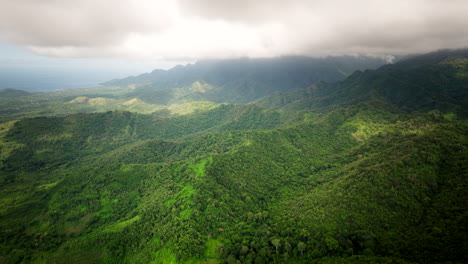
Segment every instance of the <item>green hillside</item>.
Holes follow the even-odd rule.
[[[466,51],[444,51],[413,58],[372,71],[356,72],[340,83],[317,83],[310,88],[271,94],[250,104],[224,104],[202,101],[168,105],[148,103],[138,99],[125,104],[126,89],[105,90],[68,91],[54,99],[39,101],[36,109],[25,103],[32,98],[45,98],[43,93],[0,99],[5,108],[0,126],[0,263],[465,263],[468,256],[468,203],[468,125],[466,121]],[[103,98],[103,108],[92,108],[93,98]],[[124,108],[134,104],[134,110]]]
[[[108,81],[103,85],[110,86],[133,88],[133,92],[127,96],[134,98],[139,98],[147,103],[156,104],[170,104],[194,101],[210,101],[222,103],[247,103],[274,92],[285,92],[307,87],[319,81],[335,81],[342,80],[356,70],[373,69],[380,67],[386,63],[383,58],[377,58],[361,56],[343,56],[320,58],[314,58],[299,56],[287,56],[277,58],[251,59],[247,58],[224,60],[204,60],[185,66],[178,66],[168,70],[157,70],[137,76]]]
[[[368,70],[364,72],[357,71],[343,81],[334,83],[326,83],[322,82],[308,88],[284,94],[275,94],[259,99],[255,103],[263,107],[271,108],[306,109],[324,111],[322,110],[339,107],[376,99],[386,101],[399,107],[407,112],[418,111],[426,112],[436,109],[445,112],[454,112],[467,118],[468,92],[468,50],[458,50],[456,51],[441,51],[405,60],[398,63],[384,66],[376,70]]]
[[[109,81],[100,87],[81,89],[72,89],[55,92],[31,93],[10,89],[0,90],[0,122],[20,119],[25,117],[67,115],[78,113],[88,113],[112,111],[128,111],[146,114],[171,115],[181,115],[197,111],[208,110],[220,103],[247,103],[275,92],[285,92],[307,87],[319,81],[333,81],[342,80],[356,70],[373,69],[385,64],[384,59],[361,56],[354,57],[347,56],[320,58],[314,58],[298,56],[290,56],[270,59],[253,59],[207,60],[184,66],[177,66],[169,70],[157,70],[137,76]]]

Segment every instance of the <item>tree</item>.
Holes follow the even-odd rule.
[[[302,242],[299,242],[297,245],[298,250],[301,252],[301,257],[303,254],[303,252],[306,248],[306,244]]]
[[[275,238],[277,239],[272,239],[271,242],[275,247],[276,251],[276,254],[278,254],[278,248],[280,244],[280,239]]]
[[[240,252],[241,255],[244,255],[248,253],[249,251],[249,247],[245,245],[242,245]]]

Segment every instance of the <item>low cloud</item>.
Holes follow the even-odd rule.
[[[253,1],[243,0],[178,0],[155,1],[149,0],[80,0],[24,0],[20,1],[0,0],[0,40],[23,45],[41,55],[64,57],[121,57],[186,60],[203,58],[248,56],[253,57],[264,57],[294,54],[318,56],[346,54],[402,54],[429,51],[442,48],[461,48],[468,46],[468,1],[464,0],[397,0],[393,1],[371,0],[342,1],[336,0],[257,0]]]

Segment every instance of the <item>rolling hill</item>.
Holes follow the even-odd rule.
[[[273,92],[248,104],[191,101],[184,105],[163,106],[145,101],[135,93],[155,89],[145,88],[74,92],[53,100],[41,102],[34,111],[24,106],[0,124],[0,262],[11,263],[428,263],[465,263],[468,250],[467,214],[468,180],[468,125],[466,121],[467,51],[457,50],[425,54],[374,70],[358,71],[341,81],[331,83],[319,82],[307,88]],[[117,102],[141,103],[162,106],[151,113],[131,112],[104,107],[99,111],[87,109],[90,99],[98,97]],[[6,102],[29,101],[30,94]],[[68,114],[60,107],[80,107]],[[193,83],[189,73],[187,84]]]

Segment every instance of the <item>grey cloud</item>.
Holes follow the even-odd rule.
[[[119,42],[127,35],[133,32],[149,32],[162,29],[166,25],[164,13],[154,9],[155,17],[148,21],[148,17],[140,12],[146,8],[125,0],[101,0],[97,1],[87,0],[20,0],[16,1],[0,0],[0,36],[11,41],[26,45],[49,46],[88,46],[105,45]]]
[[[191,15],[198,16],[210,19],[217,19],[234,21],[244,23],[260,23],[277,20],[285,11],[290,12],[300,2],[296,0],[282,1],[284,0],[272,0],[268,1],[262,0],[257,1],[245,0],[238,0],[234,1],[230,0],[221,0],[217,1],[207,0],[180,0],[178,1],[182,15]]]
[[[460,48],[468,46],[468,0],[353,0],[235,0],[167,0],[163,1],[145,0],[14,0],[0,0],[0,38],[32,47],[37,53],[54,56],[95,56],[105,54],[115,57],[125,53],[167,58],[184,57],[196,58],[242,54],[250,56],[272,56],[292,54],[318,55],[362,53],[369,54],[398,54],[429,51],[441,48]],[[135,33],[137,38],[128,38]],[[128,47],[128,42],[135,46]]]
[[[330,0],[292,0],[288,1],[274,0],[238,1],[224,0],[213,1],[209,0],[180,0],[183,14],[250,24],[254,25],[273,21],[282,24],[288,29],[284,37],[290,40],[290,52],[317,55],[325,53],[394,53],[423,52],[441,48],[459,48],[468,46],[468,20],[466,16],[468,12],[468,0],[453,0],[449,1],[435,0],[390,1],[372,0],[358,0],[352,1]]]

